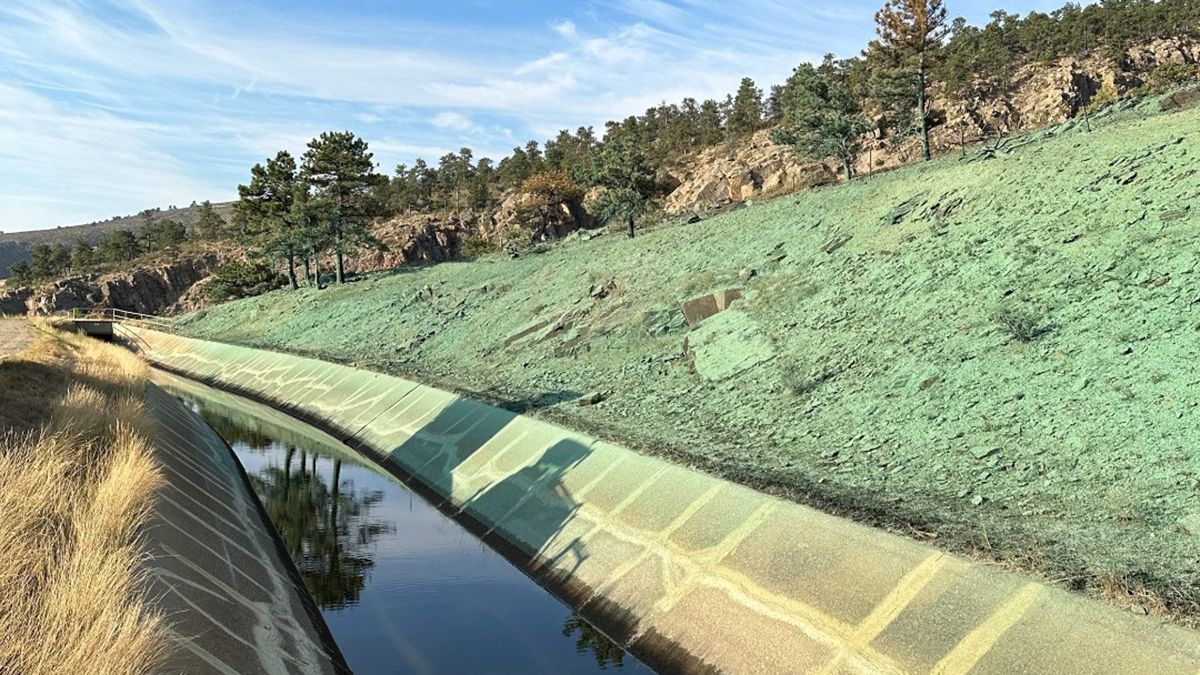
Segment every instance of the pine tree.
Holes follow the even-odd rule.
[[[214,209],[211,202],[206,200],[198,206],[199,214],[195,225],[195,229],[201,239],[205,241],[215,241],[223,237],[226,226],[226,222]]]
[[[377,210],[372,194],[374,185],[382,178],[375,173],[375,165],[367,143],[351,132],[323,132],[320,137],[310,142],[303,159],[302,177],[312,186],[314,198],[324,203],[335,256],[336,283],[345,283],[344,256],[346,252],[362,244],[381,246],[368,232],[368,227]]]
[[[751,133],[761,127],[763,106],[762,93],[751,78],[743,78],[729,111],[726,127],[730,134],[741,135]]]
[[[55,272],[53,258],[54,252],[51,246],[44,244],[40,244],[34,248],[31,254],[30,271],[30,276],[34,279],[39,281],[48,279],[54,276]]]
[[[773,141],[794,146],[797,152],[805,158],[820,161],[832,155],[842,162],[847,182],[852,179],[852,167],[862,148],[862,136],[870,127],[857,100],[848,87],[846,80],[847,63],[838,61],[828,54],[819,69],[808,64],[798,67],[785,88],[792,93],[793,98],[784,109],[782,128],[772,135]]]
[[[657,187],[654,171],[630,139],[619,139],[605,142],[599,157],[594,183],[606,189],[593,202],[591,210],[603,221],[622,220],[626,221],[628,237],[635,236],[635,218],[649,210],[649,201]]]
[[[54,248],[51,258],[51,262],[55,276],[62,276],[70,272],[71,266],[71,251],[64,243],[58,243]]]
[[[20,260],[9,266],[9,280],[14,288],[29,285],[33,282],[33,277],[29,263],[24,260]]]
[[[94,269],[96,262],[96,255],[93,247],[89,245],[87,241],[82,238],[77,238],[74,249],[71,256],[71,267],[76,274],[88,273]]]
[[[946,7],[943,0],[890,0],[875,16],[879,41],[872,43],[872,48],[881,51],[887,58],[882,61],[880,88],[886,95],[881,98],[900,106],[913,116],[913,124],[920,135],[924,159],[928,161],[931,156],[928,129],[928,88],[935,57],[948,31]]]
[[[296,256],[307,247],[299,240],[293,208],[299,185],[296,163],[288,151],[280,151],[275,158],[267,159],[265,166],[257,163],[251,170],[251,182],[247,185],[238,185],[239,201],[234,204],[235,217],[242,227],[243,236],[250,241],[260,244],[269,254],[276,255],[285,260],[289,285],[293,290],[298,287],[295,269]]]
[[[97,247],[97,256],[105,263],[116,265],[121,265],[135,260],[142,253],[141,248],[136,236],[128,230],[116,230],[104,239],[100,241]]]

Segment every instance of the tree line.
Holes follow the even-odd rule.
[[[383,246],[370,235],[370,224],[380,217],[425,212],[464,214],[494,209],[504,196],[518,190],[526,194],[527,224],[535,238],[545,233],[557,208],[578,206],[590,194],[589,210],[602,220],[620,223],[632,237],[635,223],[667,189],[657,181],[659,169],[691,153],[770,128],[773,141],[793,146],[799,155],[819,161],[836,157],[849,180],[867,137],[918,144],[925,159],[931,156],[929,132],[939,121],[929,105],[931,90],[951,96],[989,96],[1009,82],[1012,70],[1022,64],[1101,50],[1121,69],[1127,47],[1154,37],[1200,35],[1200,0],[1109,0],[1086,8],[1072,2],[1053,12],[1021,16],[998,10],[984,27],[969,26],[962,18],[950,20],[945,0],[888,0],[876,15],[877,36],[858,57],[800,65],[784,83],[763,90],[749,77],[724,98],[663,103],[637,115],[606,123],[600,135],[592,127],[564,130],[543,144],[531,140],[497,163],[465,147],[441,157],[435,165],[421,159],[397,166],[391,176],[379,174],[367,142],[348,131],[321,133],[298,160],[285,151],[252,168],[249,184],[239,186],[232,227],[199,224],[190,231],[170,219],[146,223],[139,232],[118,231],[95,247],[38,247],[30,264],[14,271],[19,283],[126,264],[149,252],[169,251],[190,239],[235,238],[264,260],[281,261],[287,286],[321,285],[323,264],[331,259],[333,281],[345,281],[345,255],[358,248]],[[1194,67],[1167,65],[1155,72],[1154,86],[1166,86],[1198,76]],[[267,284],[261,267],[243,272]]]
[[[121,270],[137,263],[163,254],[173,255],[189,244],[210,242],[221,239],[225,235],[226,223],[207,200],[198,206],[199,215],[190,230],[182,222],[170,218],[156,219],[159,209],[146,209],[137,216],[144,222],[136,231],[127,229],[116,230],[98,241],[94,246],[83,237],[78,237],[73,247],[60,243],[53,246],[46,244],[37,245],[32,252],[30,262],[18,261],[9,267],[11,286],[22,286],[61,278],[72,275],[83,275]]]

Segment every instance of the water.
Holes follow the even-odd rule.
[[[501,557],[381,470],[326,434],[264,406],[173,377],[163,376],[161,384],[200,413],[233,447],[352,669],[359,675],[402,673],[429,675],[652,673]]]

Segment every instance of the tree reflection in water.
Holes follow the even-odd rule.
[[[368,462],[355,462],[351,451],[330,444],[337,441],[277,412],[237,399],[230,395],[189,385],[186,390],[172,389],[174,393],[200,413],[238,452],[258,455],[274,466],[253,470],[250,480],[316,602],[325,611],[344,610],[358,603],[362,594],[372,592],[366,585],[375,566],[376,542],[385,542],[398,531],[395,523],[373,517],[373,508],[396,497],[385,490],[357,490],[352,479],[342,481],[342,457],[346,457],[350,477],[359,464],[382,474],[381,470]],[[595,663],[599,671],[651,672],[626,654],[622,648],[564,607],[565,619],[561,626],[561,635],[574,642],[574,652]],[[447,531],[456,543],[461,535]],[[560,621],[556,615],[549,630]],[[251,466],[264,466],[257,459]]]
[[[623,661],[626,653],[620,646],[576,614],[571,614],[564,623],[562,633],[565,637],[572,637],[576,632],[580,633],[575,644],[577,652],[581,654],[592,653],[598,666],[603,670],[609,667],[622,668],[624,665]]]
[[[317,470],[318,455],[288,446],[283,467],[267,467],[251,477],[251,482],[314,598],[322,609],[338,610],[356,603],[374,562],[370,554],[372,544],[378,536],[396,531],[393,524],[370,520],[370,508],[383,499],[383,492],[355,490],[353,484],[341,485],[341,459],[333,459],[332,479],[328,482]]]

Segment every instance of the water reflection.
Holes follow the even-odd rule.
[[[304,451],[288,445],[282,467],[268,466],[251,477],[251,482],[262,501],[315,600],[322,609],[341,609],[358,601],[368,572],[374,565],[370,548],[379,535],[395,533],[395,525],[371,519],[371,507],[383,500],[384,492],[377,490],[341,489],[342,459],[333,459],[332,476],[328,482],[316,471],[319,454],[311,454],[312,467],[308,468],[309,455]]]
[[[592,654],[598,666],[602,669],[606,669],[611,666],[619,669],[624,667],[625,651],[618,645],[577,615],[571,614],[564,623],[562,633],[566,637],[571,637],[578,631],[579,635],[575,642],[576,651],[581,654]]]
[[[163,378],[170,391],[193,406],[231,444],[349,662],[355,673],[486,674],[652,672],[447,518],[333,438],[276,411],[176,378]],[[507,489],[528,489],[530,484],[549,485],[587,449],[563,447],[551,449],[530,475],[474,497],[480,500],[500,498]],[[569,504],[542,515],[548,527],[566,515]],[[570,554],[582,559],[587,554],[579,549]]]

